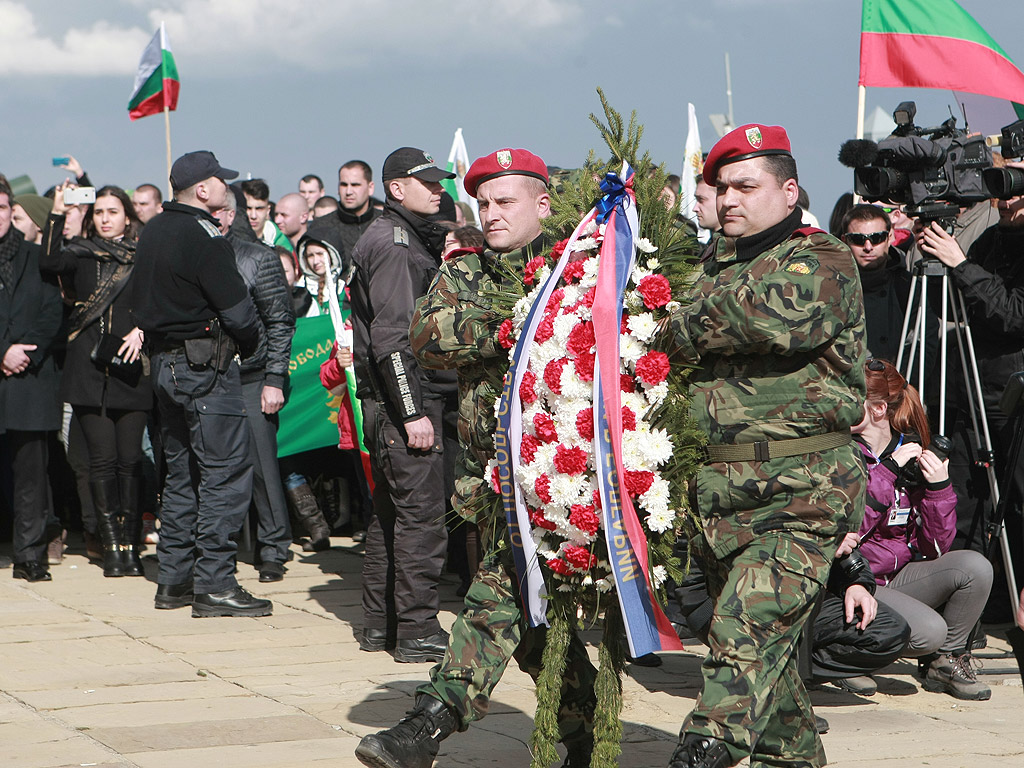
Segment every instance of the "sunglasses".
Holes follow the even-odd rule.
[[[901,211],[901,206],[882,206],[880,205],[876,207],[882,208],[880,209],[887,214],[892,214],[892,213]]]
[[[883,362],[878,359],[872,358],[867,361],[867,366],[868,370],[875,372],[881,372],[885,370],[885,366]]]
[[[881,231],[868,234],[856,233],[846,233],[843,238],[851,244],[860,247],[864,246],[869,240],[872,245],[882,245],[889,237],[889,231]]]

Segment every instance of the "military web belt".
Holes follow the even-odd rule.
[[[747,462],[756,461],[761,462],[779,458],[790,457],[836,449],[850,443],[851,435],[849,429],[801,438],[730,445],[706,445],[707,462]]]

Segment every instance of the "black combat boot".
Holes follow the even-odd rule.
[[[725,743],[718,739],[697,734],[685,733],[682,738],[670,761],[669,768],[729,768],[733,763]]]
[[[363,764],[372,768],[431,768],[433,761],[439,750],[439,743],[458,729],[458,718],[454,711],[437,699],[424,694],[418,694],[414,709],[396,725],[390,729],[366,736],[361,740],[355,751],[356,756]]]
[[[591,759],[594,747],[593,734],[591,733],[582,738],[576,739],[571,741],[563,742],[567,749],[567,755],[565,760],[562,765],[562,768],[589,768],[591,764]]]
[[[137,475],[119,477],[119,484],[122,516],[121,535],[121,553],[124,576],[144,576],[145,572],[139,554],[139,548],[141,544],[142,526],[142,516],[140,508],[141,482]]]
[[[124,575],[124,571],[121,553],[121,527],[118,520],[119,502],[118,481],[116,477],[90,482],[90,488],[95,510],[97,531],[102,545],[103,571],[105,577],[120,577]]]
[[[310,542],[303,545],[303,551],[324,551],[330,548],[330,529],[317,503],[316,498],[307,482],[293,488],[286,489],[287,500],[299,524],[300,530],[304,530],[310,538]]]

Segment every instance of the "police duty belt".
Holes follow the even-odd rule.
[[[726,462],[764,462],[772,459],[797,456],[836,449],[850,443],[852,438],[849,429],[800,438],[727,445],[709,445],[704,448],[705,463]]]

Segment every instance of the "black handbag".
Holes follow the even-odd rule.
[[[102,316],[100,322],[100,335],[90,354],[90,358],[94,364],[103,369],[115,377],[133,386],[138,383],[142,373],[142,363],[140,357],[130,364],[119,354],[119,350],[124,343],[123,339],[117,336],[106,332]]]

